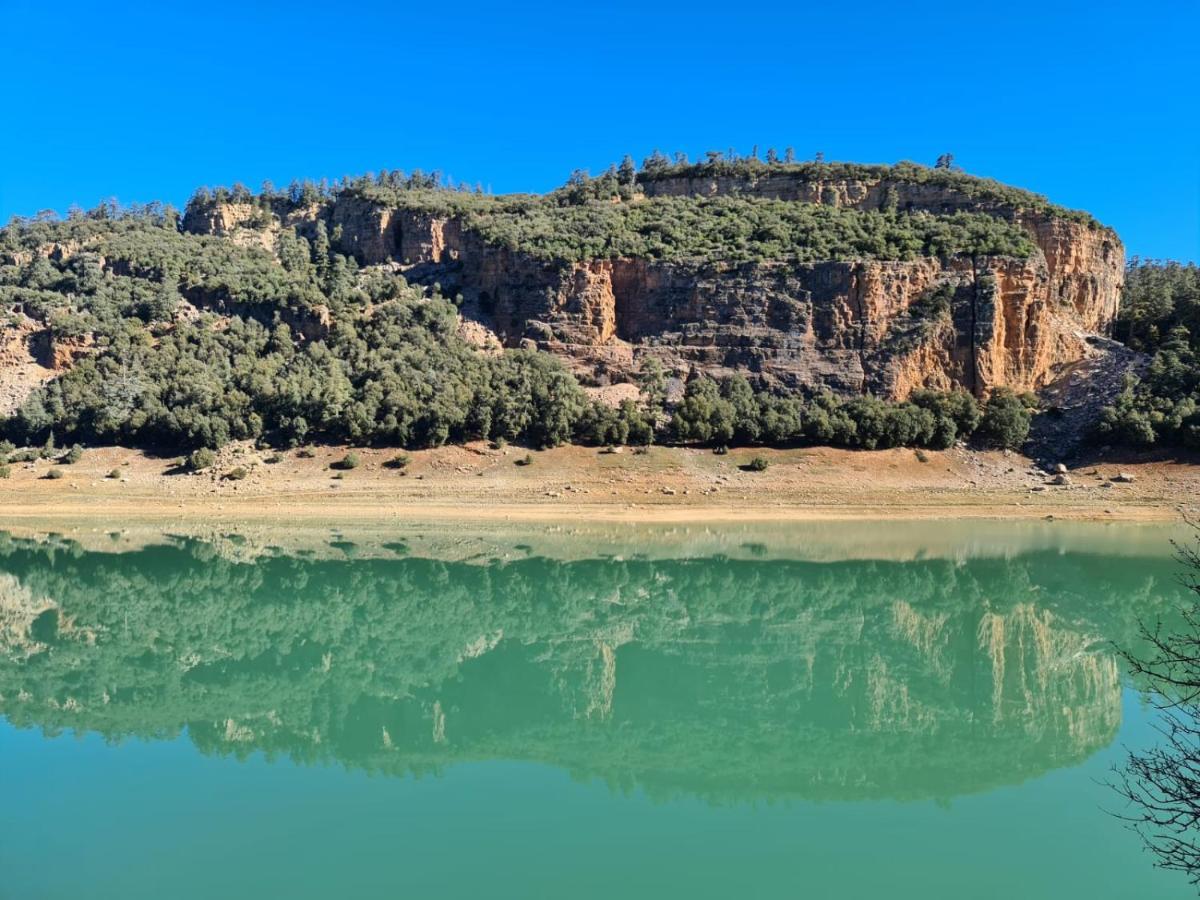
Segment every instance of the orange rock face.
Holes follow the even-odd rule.
[[[1084,336],[1106,330],[1116,313],[1124,269],[1124,251],[1114,232],[1091,223],[1003,207],[934,185],[883,181],[802,181],[783,173],[753,181],[717,178],[665,179],[645,185],[648,196],[747,193],[780,199],[876,209],[891,205],[940,213],[974,209],[1009,218],[1029,231],[1038,248],[1031,258],[927,258],[906,262],[867,260],[801,264],[772,262],[738,264],[678,263],[625,258],[550,262],[486,242],[462,220],[406,208],[392,209],[359,199],[342,198],[310,213],[325,218],[341,249],[367,264],[399,264],[408,279],[463,296],[463,312],[489,327],[507,347],[532,344],[555,353],[579,371],[629,375],[650,355],[682,375],[694,369],[716,375],[739,371],[764,384],[785,387],[827,387],[836,391],[902,398],[918,388],[964,388],[981,396],[997,385],[1035,391],[1084,354]],[[221,234],[232,217],[222,212],[220,218],[198,216],[185,227]]]

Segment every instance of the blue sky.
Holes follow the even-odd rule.
[[[1056,202],[1090,210],[1121,233],[1131,255],[1200,259],[1200,87],[1195,46],[1200,10],[1197,2],[884,3],[676,4],[270,3],[97,3],[0,0],[0,58],[6,61],[9,130],[0,144],[0,219],[116,197],[125,202],[161,199],[181,205],[196,186],[331,177],[389,168],[433,169],[501,191],[551,189],[578,167],[598,171],[627,152],[640,159],[655,147],[697,155],[708,149],[795,146],[798,156],[861,161],[932,160],[948,150],[965,169],[1045,193]]]

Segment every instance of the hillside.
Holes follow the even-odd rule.
[[[1117,314],[1124,268],[1123,246],[1111,230],[1034,194],[944,168],[711,160],[695,165],[654,156],[638,170],[630,161],[598,178],[578,175],[549,195],[494,195],[445,187],[437,176],[386,172],[325,187],[297,183],[287,189],[199,191],[182,216],[162,205],[15,221],[0,232],[0,302],[7,318],[0,354],[0,413],[12,414],[3,429],[15,443],[74,440],[187,449],[249,438],[290,446],[318,440],[422,446],[480,438],[547,446],[571,440],[644,443],[655,437],[682,441],[944,446],[976,432],[998,447],[1023,441],[1029,406],[1015,399],[1089,356],[1089,337],[1108,330]]]

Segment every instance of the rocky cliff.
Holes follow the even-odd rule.
[[[535,346],[559,355],[583,375],[624,378],[636,371],[645,357],[656,357],[678,375],[697,370],[716,375],[739,371],[770,387],[827,387],[839,392],[902,398],[914,389],[962,387],[981,395],[999,384],[1023,390],[1040,389],[1062,368],[1083,358],[1087,335],[1104,332],[1116,313],[1124,266],[1123,247],[1114,233],[1082,216],[1065,214],[1045,204],[1017,204],[1005,196],[937,183],[917,183],[889,177],[817,179],[786,171],[758,177],[735,176],[643,178],[633,204],[661,197],[753,196],[798,203],[943,216],[963,212],[984,213],[1021,226],[1037,246],[1031,256],[933,256],[899,261],[865,258],[800,263],[769,259],[743,263],[615,257],[557,260],[489,241],[467,215],[414,205],[390,204],[346,194],[299,214],[293,210],[274,217],[303,230],[322,217],[342,250],[366,265],[397,265],[410,280],[462,295],[464,315],[488,325],[507,346]],[[184,227],[201,234],[235,234],[255,219],[249,212],[227,205],[188,212]]]

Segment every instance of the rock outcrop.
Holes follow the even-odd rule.
[[[1031,257],[925,258],[897,263],[870,259],[797,264],[772,261],[739,264],[672,262],[624,257],[552,262],[512,248],[490,244],[461,217],[416,207],[391,207],[347,194],[302,215],[285,213],[288,224],[301,227],[323,217],[342,250],[367,265],[397,264],[410,280],[462,295],[464,313],[491,328],[505,346],[535,346],[559,355],[580,373],[620,378],[633,374],[645,357],[656,357],[679,375],[696,370],[716,375],[739,371],[770,387],[827,387],[838,392],[902,398],[915,389],[961,387],[980,395],[999,385],[1034,391],[1086,354],[1086,336],[1104,332],[1116,313],[1124,267],[1123,246],[1112,231],[1080,217],[1062,216],[1050,209],[1016,207],[986,193],[977,196],[941,185],[888,179],[815,181],[784,173],[761,177],[665,178],[643,182],[644,196],[711,196],[728,193],[875,210],[925,211],[940,215],[972,210],[1006,218],[1027,230],[1038,248]],[[186,229],[220,235],[248,220],[250,215],[224,209],[187,215]]]

